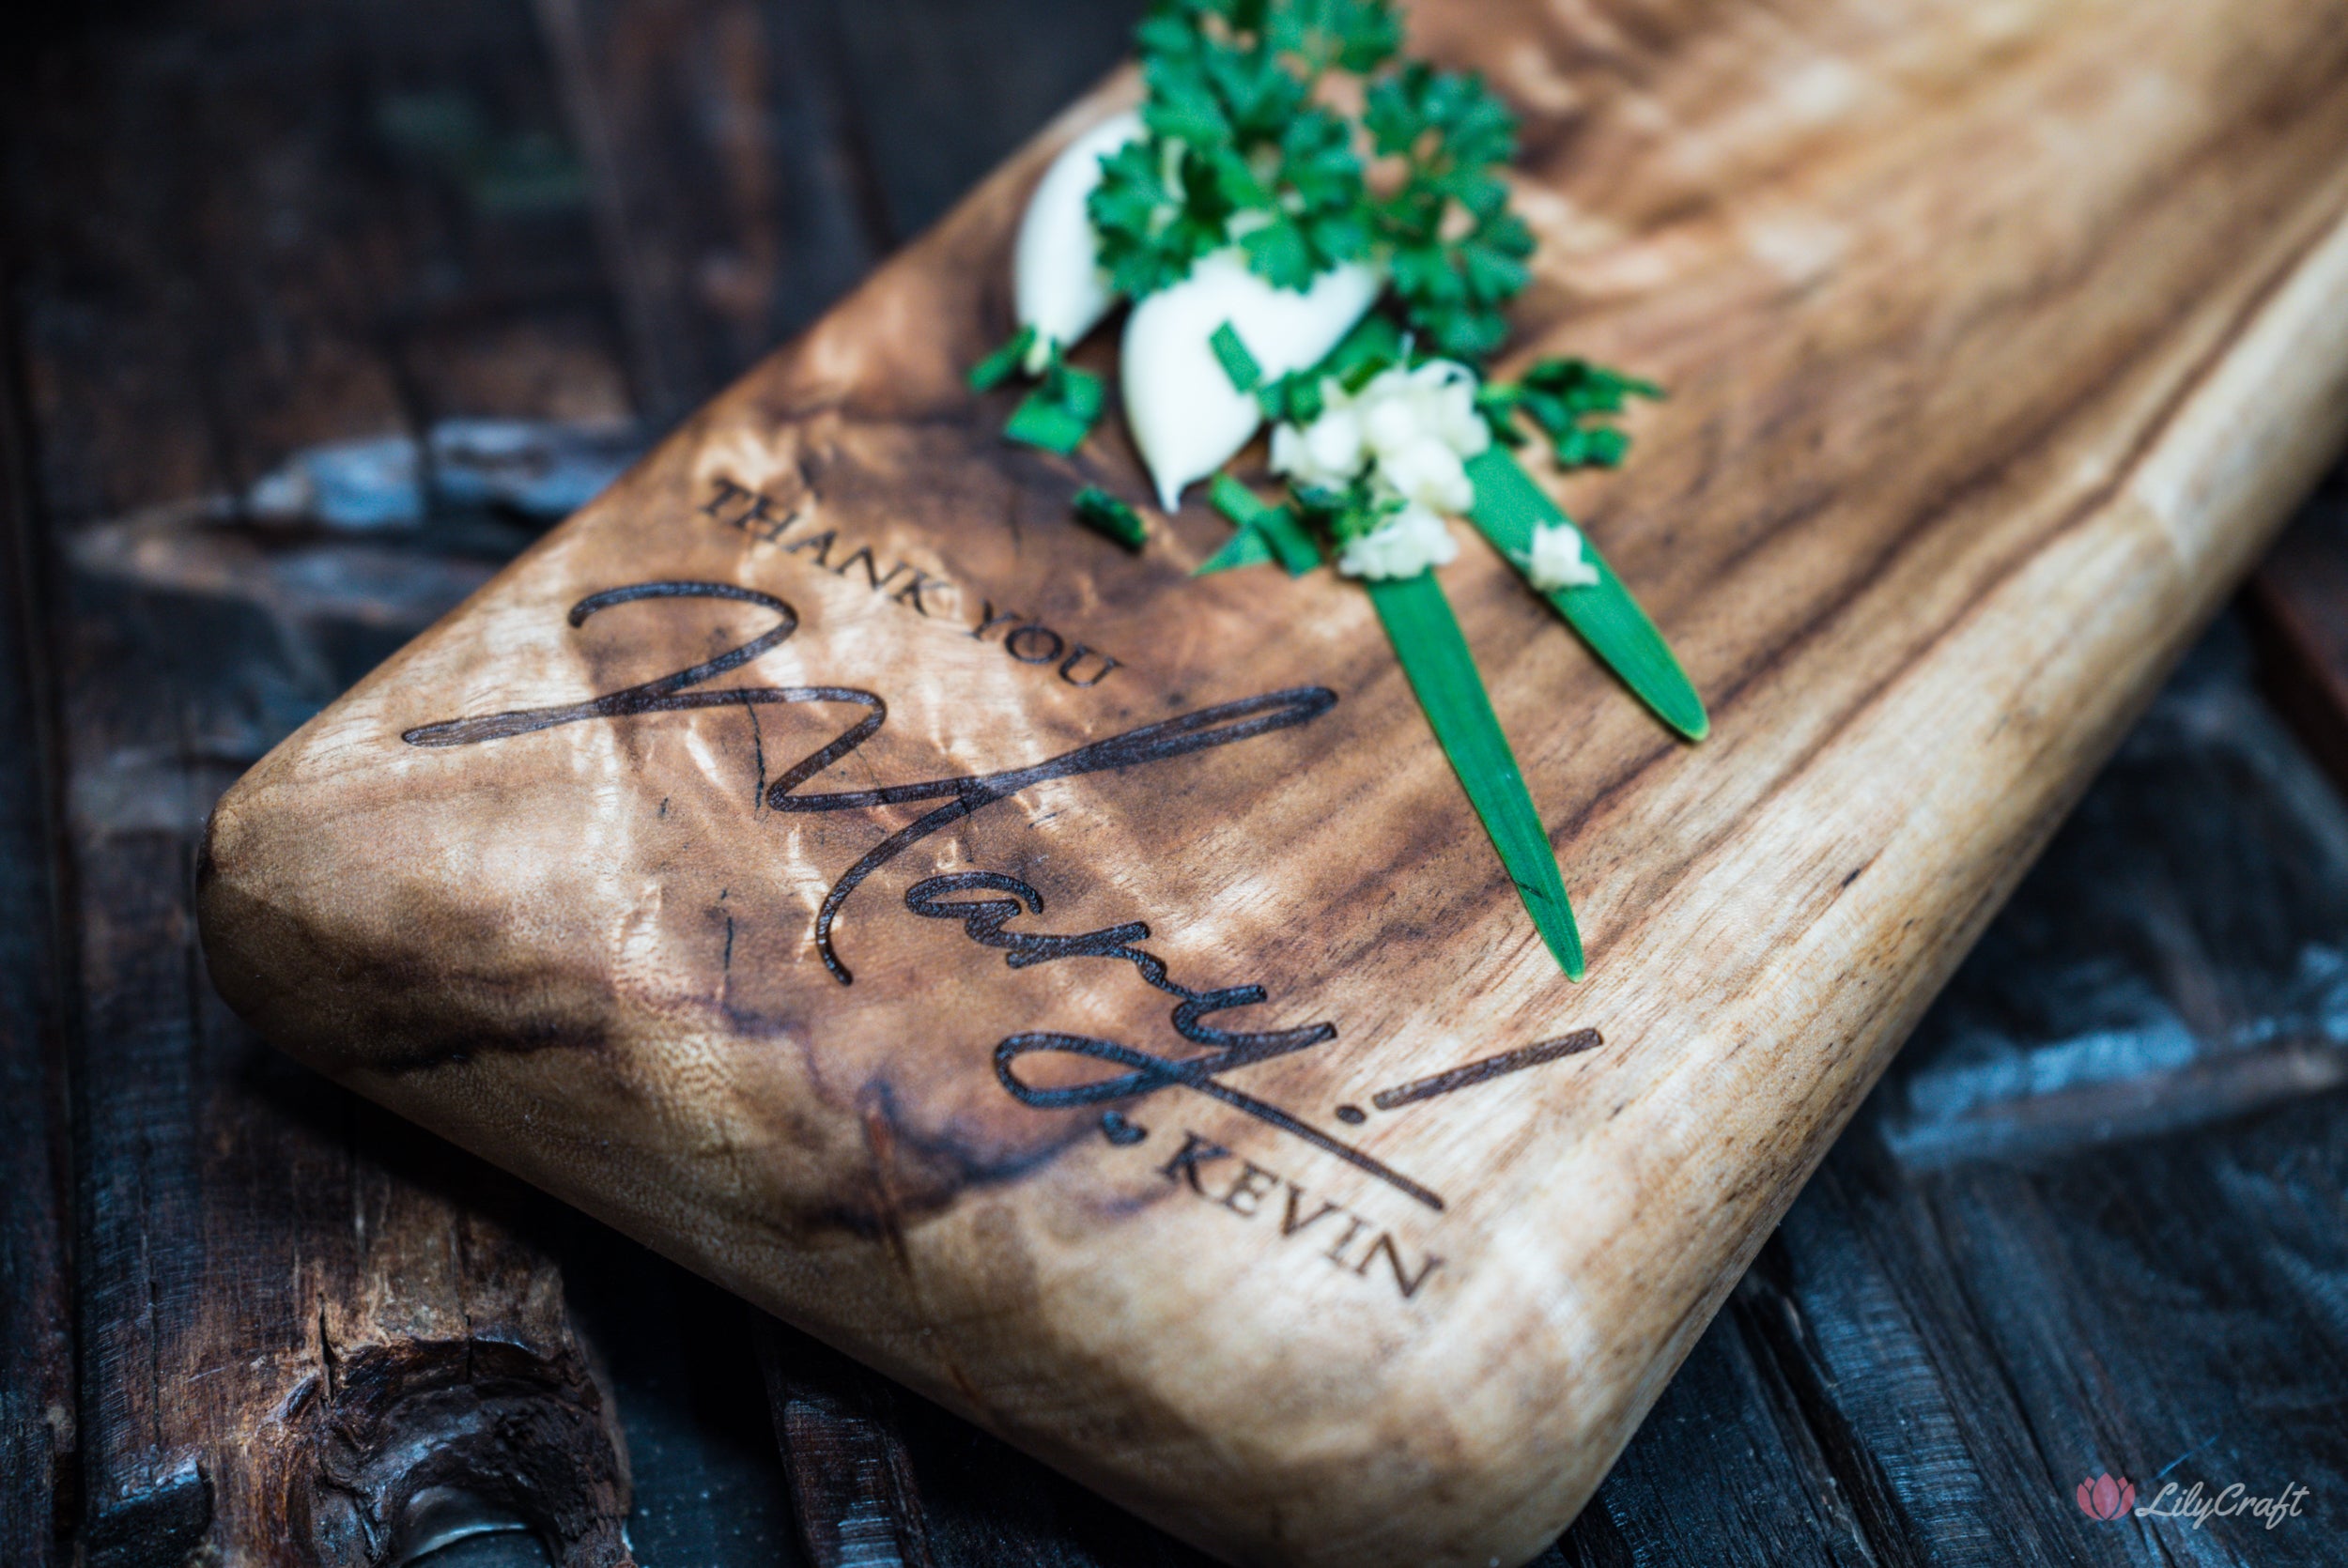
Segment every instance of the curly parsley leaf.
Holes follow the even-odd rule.
[[[1252,269],[1278,287],[1304,291],[1319,274],[1334,266],[1359,258],[1369,249],[1370,234],[1363,214],[1364,175],[1346,121],[1327,110],[1315,108],[1297,115],[1284,130],[1273,156],[1262,159],[1272,171],[1249,192],[1259,198],[1244,205],[1261,221],[1241,239]]]
[[[1104,180],[1090,203],[1105,266],[1120,287],[1142,295],[1182,279],[1200,254],[1236,239],[1253,270],[1277,286],[1301,291],[1330,267],[1363,256],[1371,242],[1362,168],[1349,119],[1311,101],[1321,77],[1336,64],[1383,61],[1398,41],[1398,25],[1386,0],[1172,0],[1154,10],[1139,31],[1145,84],[1144,142],[1104,160]]]
[[[1377,237],[1391,250],[1394,287],[1413,325],[1440,353],[1474,361],[1494,352],[1506,338],[1505,306],[1530,282],[1526,259],[1535,248],[1532,233],[1508,208],[1506,187],[1496,172],[1516,155],[1517,121],[1476,75],[1438,71],[1414,62],[1368,88],[1363,118],[1377,155],[1402,162],[1401,183],[1372,208]]]
[[[1274,7],[1267,21],[1267,38],[1275,52],[1302,58],[1314,72],[1333,68],[1366,75],[1390,61],[1401,47],[1402,23],[1390,0],[1296,0],[1290,4]]]
[[[1099,237],[1099,259],[1119,290],[1140,299],[1183,279],[1197,259],[1223,244],[1236,206],[1226,177],[1212,157],[1159,143],[1154,137],[1127,145],[1103,159],[1103,180],[1089,198],[1088,211]]]

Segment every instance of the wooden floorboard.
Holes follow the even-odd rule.
[[[20,390],[11,376],[0,380],[0,1538],[27,1568],[69,1560],[70,1543],[63,1533],[78,1496],[75,1388],[70,1284],[67,1069],[58,953],[54,945],[56,786],[47,628],[41,610],[42,556],[35,530]]]

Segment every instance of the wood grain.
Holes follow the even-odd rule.
[[[1522,1559],[1570,1516],[1933,991],[2167,666],[2326,456],[2343,421],[2348,25],[2309,4],[1788,9],[1474,8],[1426,2],[1415,14],[1434,53],[1483,64],[1531,116],[1526,203],[1547,243],[1522,345],[1607,356],[1674,386],[1624,475],[1566,489],[1713,701],[1716,738],[1693,752],[1663,743],[1489,559],[1465,561],[1450,583],[1581,899],[1594,977],[1568,992],[1537,955],[1357,600],[1343,584],[1179,577],[1218,537],[1196,508],[1159,555],[1129,562],[1067,522],[1068,467],[999,450],[955,373],[1003,328],[1002,252],[1036,150],[583,514],[274,754],[216,812],[203,898],[215,976],[238,1007],[307,1059],[607,1217],[1222,1554],[1251,1560],[1427,1562]],[[846,907],[843,989],[809,950],[822,890],[907,815],[799,817],[768,786],[847,720],[749,701],[435,748],[402,744],[417,727],[588,699],[709,657],[777,623],[745,600],[619,604],[564,626],[590,593],[653,580],[721,582],[790,601],[798,629],[729,685],[870,685],[889,702],[888,730],[804,793],[1012,769],[1187,711],[1307,684],[1337,694],[1321,717],[1177,762],[1036,784],[888,869]],[[1120,958],[1011,969],[905,901],[915,879],[980,869],[1035,890],[1058,932],[1149,923],[1149,946],[1186,986],[1267,986],[1267,1029],[1336,1021],[1337,1045],[1247,1068],[1244,1087],[1323,1134],[1318,1145],[1183,1091],[1128,1104],[1142,1143],[1107,1140],[1090,1112],[1036,1112],[1004,1096],[990,1052],[1020,1030],[1166,1041],[1165,1010]],[[1348,1136],[1444,1203],[1440,1213],[1326,1146],[1376,1090],[1586,1025],[1610,1043],[1508,1093],[1431,1102]],[[911,606],[860,579],[857,546],[960,586]],[[1289,1235],[1324,1201],[1363,1221],[1333,1253]],[[1045,637],[1123,661],[1096,685],[1061,679]],[[1130,453],[1112,436],[1073,467],[1137,493]],[[736,492],[762,491],[791,527],[762,542]]]

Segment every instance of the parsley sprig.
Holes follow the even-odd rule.
[[[1118,287],[1139,298],[1181,280],[1200,256],[1236,240],[1254,269],[1278,286],[1301,291],[1328,268],[1366,255],[1371,241],[1363,165],[1351,122],[1314,98],[1331,69],[1367,71],[1387,62],[1400,43],[1400,27],[1388,0],[1162,0],[1139,29],[1147,136],[1104,160],[1104,179],[1089,201],[1104,265]]]
[[[1502,309],[1526,285],[1533,236],[1510,208],[1499,171],[1516,153],[1517,121],[1477,76],[1398,61],[1402,28],[1390,0],[1161,0],[1139,30],[1146,137],[1104,159],[1104,179],[1089,200],[1104,265],[1119,289],[1140,298],[1181,281],[1201,255],[1236,242],[1253,269],[1278,287],[1303,290],[1330,267],[1375,255],[1388,265],[1394,290],[1413,331],[1439,352],[1476,361],[1498,349],[1506,333]],[[1335,70],[1363,78],[1366,106],[1358,125],[1320,100],[1322,82]]]

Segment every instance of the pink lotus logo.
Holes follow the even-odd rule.
[[[2137,1493],[2133,1483],[2124,1479],[2116,1480],[2107,1472],[2090,1481],[2082,1481],[2077,1489],[2076,1499],[2080,1509],[2091,1517],[2102,1521],[2112,1521],[2126,1515],[2134,1507]]]

